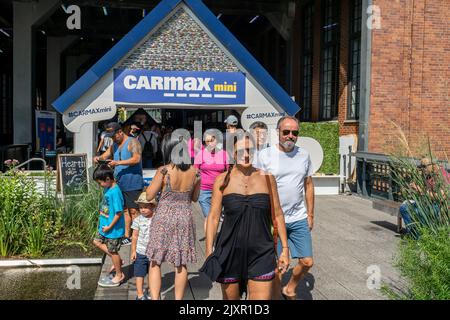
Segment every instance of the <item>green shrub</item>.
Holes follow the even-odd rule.
[[[450,300],[450,229],[445,227],[439,229],[434,231],[425,227],[419,227],[421,236],[417,240],[407,237],[401,241],[398,253],[395,260],[395,266],[399,270],[401,275],[407,280],[407,287],[400,290],[396,290],[386,287],[383,290],[387,296],[393,299],[424,300]]]
[[[96,231],[98,220],[98,209],[102,196],[102,190],[95,184],[91,184],[89,192],[81,196],[68,198],[63,202],[58,199],[54,191],[50,189],[47,194],[43,194],[37,190],[35,181],[22,172],[15,170],[11,170],[0,176],[0,257],[22,256],[29,257],[41,257],[48,254],[63,253],[65,247],[81,247],[84,251],[88,251]]]
[[[405,236],[400,243],[395,260],[395,265],[407,282],[407,288],[395,290],[385,286],[384,290],[385,294],[394,299],[441,299],[446,300],[450,299],[450,197],[449,186],[445,181],[441,170],[437,170],[431,173],[419,169],[411,158],[393,157],[391,161],[391,171],[392,179],[397,186],[402,199],[415,201],[415,206],[410,205],[408,211],[413,222],[411,226],[415,234]],[[434,184],[430,185],[426,180],[432,177]],[[433,159],[430,151],[429,158]]]
[[[300,136],[313,138],[319,142],[322,147],[324,155],[323,163],[318,172],[328,174],[339,174],[339,124],[336,122],[318,122],[316,123],[304,122],[299,124],[300,126]]]
[[[69,240],[83,243],[90,245],[91,240],[93,239],[97,231],[99,217],[98,212],[99,206],[103,196],[103,191],[101,187],[99,187],[97,183],[91,183],[89,186],[89,192],[81,196],[66,197],[63,213],[63,223],[66,227],[66,235]]]

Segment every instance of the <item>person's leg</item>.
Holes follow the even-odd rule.
[[[282,292],[284,295],[293,299],[296,297],[296,290],[299,283],[314,264],[312,250],[312,242],[311,235],[307,221],[307,218],[290,224],[290,238],[289,245],[292,258],[299,258],[298,263],[293,269],[291,277],[286,286],[282,288]]]
[[[292,275],[288,283],[282,290],[283,294],[287,296],[292,298],[296,297],[296,290],[299,283],[304,277],[309,270],[310,270],[313,265],[314,262],[312,257],[304,257],[306,258],[301,258],[298,260],[298,264],[293,268]]]
[[[410,205],[409,201],[405,201],[400,205],[399,210],[400,214],[404,222],[407,234],[408,233],[411,232],[410,231],[412,220],[409,212],[408,209],[411,204]]]
[[[230,283],[226,284],[221,284],[222,293],[223,297],[223,300],[240,300],[239,287],[239,283]]]
[[[281,300],[282,297],[281,292],[281,285],[282,275],[278,270],[278,268],[276,268],[275,273],[275,277],[273,281],[272,288],[272,300]]]
[[[183,299],[188,280],[188,276],[187,269],[185,265],[181,265],[183,266],[177,267],[175,269],[175,300],[181,300]]]
[[[99,239],[94,239],[93,242],[93,244],[103,252],[110,257],[111,257],[111,255],[107,248],[106,244],[102,243]]]
[[[270,300],[272,296],[273,281],[257,281],[249,280],[248,283],[248,300]]]
[[[204,222],[204,233],[206,236],[206,231],[207,217],[209,213],[211,205],[211,201],[212,191],[206,190],[200,190],[200,193],[198,201],[205,219]]]
[[[125,211],[125,224],[125,238],[130,238],[131,232],[132,234],[131,226],[134,219],[138,216],[139,212],[139,208],[137,204],[135,202],[138,198],[141,193],[142,190],[136,190],[132,191],[129,191],[123,192],[123,194],[125,205],[126,210]],[[131,242],[130,242],[126,244],[131,244]]]
[[[149,274],[149,281],[151,284],[150,291],[151,299],[154,300],[160,300],[161,281],[161,270],[160,266],[155,263],[157,262],[151,262],[151,264]]]
[[[122,271],[121,260],[121,258],[118,252],[112,253],[111,251],[111,259],[115,269],[116,273],[112,281],[116,283],[119,282],[123,281],[123,280],[125,276]]]
[[[147,274],[149,269],[149,265],[147,256],[137,253],[136,259],[134,263],[134,275],[136,278],[136,280],[137,298],[140,298],[144,296],[144,279]]]
[[[136,277],[136,283],[137,297],[140,298],[143,296],[144,296],[144,292],[143,288],[144,284],[144,278],[142,277]]]
[[[128,209],[124,207],[125,228],[125,238],[130,238],[131,232],[131,226],[132,222],[130,214]]]

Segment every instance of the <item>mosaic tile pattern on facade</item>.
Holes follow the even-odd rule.
[[[119,67],[125,69],[169,70],[184,71],[205,71],[228,72],[236,72],[240,70],[190,15],[181,7],[173,16],[168,19],[165,23],[128,57],[123,62]]]

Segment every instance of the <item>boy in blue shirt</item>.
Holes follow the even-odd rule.
[[[103,287],[114,287],[119,286],[125,277],[121,267],[122,259],[120,258],[119,251],[121,245],[121,241],[124,235],[125,227],[125,221],[123,215],[123,206],[124,200],[120,189],[114,179],[114,172],[106,165],[102,165],[94,171],[93,178],[100,186],[104,188],[104,195],[99,212],[99,223],[98,232],[93,242],[96,247],[97,247],[111,258],[113,266],[115,270],[115,276],[102,279],[98,284]]]

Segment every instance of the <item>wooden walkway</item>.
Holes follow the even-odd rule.
[[[404,286],[397,272],[392,265],[394,255],[400,237],[396,232],[396,218],[378,210],[372,209],[372,202],[356,196],[338,195],[340,196],[316,196],[315,224],[313,232],[313,248],[315,264],[300,284],[297,292],[299,300],[358,299],[386,299],[378,289],[369,289],[367,283],[370,276],[367,270],[379,270],[382,283],[389,283],[399,286]],[[198,272],[205,258],[204,251],[204,241],[199,241],[203,236],[203,219],[198,204],[194,204],[197,238],[198,264],[188,266],[189,276],[189,284],[186,290],[185,300],[216,300],[222,298],[219,284],[210,282],[206,276]],[[120,253],[125,262],[125,270],[128,280],[118,288],[104,288],[98,287],[95,299],[106,300],[133,300],[136,296],[135,282],[132,276],[132,265],[129,258],[131,246],[126,246],[121,249]],[[169,265],[163,263],[162,299],[174,300],[174,269]],[[102,272],[101,277],[105,276],[110,267],[110,260],[106,259]],[[283,279],[283,283],[287,282],[291,272],[288,272]],[[295,265],[296,261],[292,261],[291,266]]]

